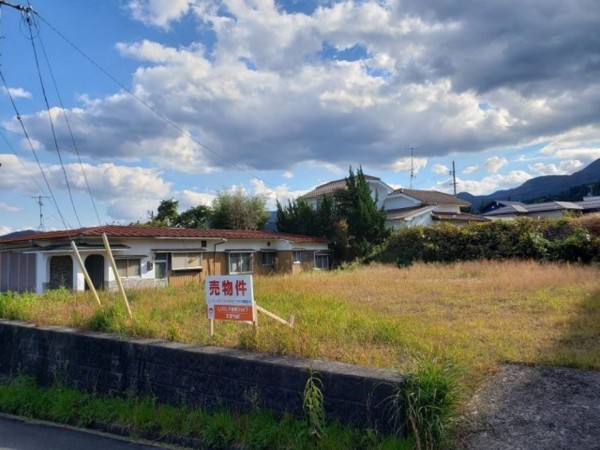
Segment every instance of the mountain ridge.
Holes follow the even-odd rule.
[[[495,200],[506,200],[526,202],[555,195],[577,186],[600,182],[600,157],[581,170],[570,175],[549,175],[537,177],[526,181],[521,185],[517,187],[509,189],[496,191],[490,194],[477,196],[466,192],[457,193],[457,197],[470,202],[473,209],[478,210],[483,205]]]

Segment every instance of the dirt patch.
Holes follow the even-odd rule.
[[[500,367],[498,372],[490,376],[483,387],[473,398],[469,407],[467,431],[464,440],[464,447],[471,450],[522,449],[600,449],[600,372],[564,368],[544,367],[534,367],[508,364]]]

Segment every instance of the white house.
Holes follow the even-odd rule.
[[[263,231],[221,230],[208,230],[135,226],[103,226],[97,227],[39,233],[0,239],[0,292],[14,291],[19,292],[27,291],[41,293],[47,289],[63,286],[70,290],[81,291],[87,289],[83,271],[77,261],[70,242],[75,242],[95,288],[111,288],[116,284],[115,276],[103,245],[102,234],[107,235],[116,263],[118,274],[126,287],[149,287],[201,282],[207,274],[215,275],[250,273],[258,274],[295,273],[306,270],[330,268],[328,241],[320,238]]]
[[[371,189],[371,197],[377,200],[377,206],[384,209],[387,215],[386,226],[390,229],[398,229],[421,225],[427,226],[437,221],[447,221],[459,224],[475,221],[485,221],[489,220],[479,216],[465,213],[461,210],[469,207],[470,203],[452,195],[432,190],[394,189],[379,178],[368,175],[364,175],[367,183]],[[336,191],[346,189],[346,180],[342,179],[326,183],[317,187],[300,198],[305,200],[314,208],[322,197],[326,195],[333,195]]]
[[[333,181],[320,185],[300,198],[306,200],[315,209],[319,200],[326,195],[332,195],[337,191],[346,189],[346,178]],[[364,175],[365,179],[371,190],[371,195],[373,199],[377,199],[377,207],[380,208],[384,205],[384,202],[389,193],[393,191],[393,188],[385,183],[380,178],[368,175]]]

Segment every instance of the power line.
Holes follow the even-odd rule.
[[[83,176],[99,225],[101,225],[101,222],[94,198],[88,180],[81,158],[79,150],[75,140],[74,136],[62,98],[51,66],[41,37],[41,35],[38,31],[38,39],[52,80],[64,117],[71,139],[71,141],[75,150]],[[38,27],[34,20],[34,26]]]
[[[32,10],[40,19],[43,22],[74,49],[78,53],[110,79],[118,86],[134,98],[155,115],[167,123],[172,127],[221,160],[225,162],[234,168],[273,187],[277,187],[275,185],[245,169],[208,146],[197,139],[190,133],[182,128],[173,121],[161,113],[132,91],[91,58],[62,33],[37,12]]]
[[[64,227],[68,230],[68,227],[57,203],[56,198],[49,183],[38,156],[32,143],[23,121],[8,87],[8,85],[1,69],[0,70],[0,78],[2,81],[6,90],[6,93],[9,98],[15,112],[16,117],[20,124],[26,139],[33,154],[51,197],[55,207],[60,217]]]
[[[0,135],[11,151],[15,156],[28,175],[37,186],[39,191],[44,194],[44,190],[37,180],[31,173],[27,167],[23,162],[22,160],[16,152],[11,144],[2,131],[0,129]]]
[[[40,68],[39,61],[32,28],[32,21],[30,11],[24,14],[29,30],[31,43],[34,55],[35,62],[39,80],[48,115],[52,135],[54,144],[56,150],[65,180],[66,185],[71,204],[80,229],[82,226],[73,198],[69,181],[58,143],[49,103],[42,75]]]

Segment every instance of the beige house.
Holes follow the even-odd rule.
[[[75,242],[95,288],[114,288],[118,275],[125,287],[151,287],[201,282],[206,275],[249,274],[265,275],[279,273],[293,274],[314,269],[328,269],[330,265],[328,242],[322,238],[254,230],[208,230],[135,226],[102,226],[97,227],[39,233],[0,239],[0,292],[14,291],[19,292],[28,291],[40,293],[48,289],[62,287],[75,291],[82,291],[87,289],[83,271],[77,261],[70,242]],[[107,257],[102,238],[103,233],[107,235],[119,274],[115,274]]]

